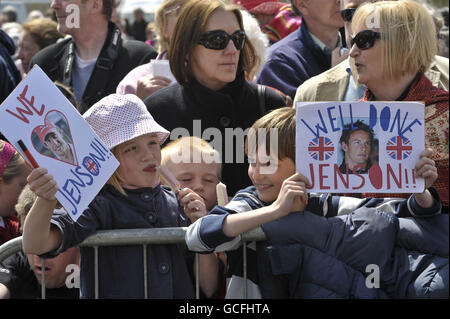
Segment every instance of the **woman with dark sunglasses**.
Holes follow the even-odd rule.
[[[199,135],[209,142],[221,152],[223,164],[222,176],[230,195],[234,195],[236,191],[251,184],[247,172],[247,166],[244,160],[243,146],[244,139],[232,136],[234,132],[244,131],[266,112],[272,109],[285,106],[285,99],[275,91],[268,88],[263,92],[258,93],[258,86],[246,80],[244,75],[245,71],[252,70],[258,59],[253,46],[245,36],[241,14],[238,7],[215,0],[190,0],[184,6],[178,18],[169,48],[169,58],[171,69],[178,83],[157,92],[146,99],[145,103],[156,121],[170,131],[179,128],[172,133],[182,134]]]
[[[352,59],[350,56],[346,61],[342,62],[336,66],[304,82],[297,90],[294,101],[294,105],[299,101],[303,102],[314,101],[353,101],[361,99],[364,95],[365,90],[365,86],[361,84],[357,85],[354,76],[356,73],[352,64]],[[436,55],[425,73],[428,79],[436,86],[448,90],[449,84],[449,59]],[[351,29],[351,24],[353,16],[357,8],[368,0],[341,0],[341,15],[344,21],[346,43],[349,48],[351,47],[351,37],[353,33]],[[368,2],[376,2],[380,0],[371,0]]]
[[[367,86],[363,101],[419,101],[425,103],[425,147],[434,149],[434,158],[439,176],[434,185],[438,190],[444,205],[443,209],[448,211],[449,201],[449,155],[448,151],[449,121],[449,96],[448,91],[434,87],[424,74],[434,57],[437,49],[434,23],[431,16],[423,6],[415,2],[407,0],[399,1],[381,1],[360,6],[353,16],[352,27],[353,33],[351,44],[350,56],[354,59],[357,71],[357,81]],[[365,196],[382,197],[386,194],[371,194]]]

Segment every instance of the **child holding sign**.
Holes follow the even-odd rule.
[[[28,179],[31,188],[38,197],[25,222],[24,229],[23,246],[26,253],[42,254],[47,253],[44,257],[52,257],[78,244],[97,230],[115,229],[171,227],[186,226],[200,217],[206,214],[205,205],[201,197],[191,190],[186,188],[180,190],[176,195],[167,188],[161,186],[157,171],[161,158],[160,146],[168,136],[169,132],[156,123],[141,100],[133,95],[119,95],[113,94],[104,98],[90,108],[83,116],[96,133],[118,159],[121,164],[109,181],[75,223],[65,211],[55,210],[57,185],[44,167],[33,170]],[[149,298],[194,298],[194,293],[190,263],[186,258],[186,247],[182,243],[171,245],[147,245],[147,292]],[[143,263],[143,246],[99,247],[98,258],[99,298],[144,298],[144,272],[138,270]],[[92,248],[81,247],[81,298],[94,298],[94,257]]]
[[[19,229],[19,224],[14,207],[23,188],[26,184],[26,179],[29,173],[29,170],[24,160],[11,144],[0,139],[0,245],[16,237],[20,236]]]
[[[306,187],[309,183],[305,177],[296,172],[295,159],[296,115],[292,108],[280,108],[259,119],[252,127],[254,132],[262,128],[267,134],[255,141],[248,137],[246,147],[250,162],[248,172],[254,185],[241,191],[224,207],[217,206],[206,216],[201,218],[189,227],[186,237],[187,246],[194,251],[205,251],[241,249],[240,238],[241,234],[261,225],[271,246],[267,247],[267,241],[247,244],[248,256],[247,267],[248,279],[244,284],[242,276],[242,264],[235,259],[242,253],[228,255],[231,272],[227,289],[227,298],[242,298],[245,284],[249,298],[279,298],[298,297],[303,298],[386,297],[387,292],[390,296],[399,297],[390,290],[393,284],[403,283],[401,276],[407,276],[407,271],[420,271],[427,268],[421,268],[413,262],[425,247],[436,253],[432,237],[426,239],[419,237],[424,234],[416,229],[407,235],[408,248],[416,251],[410,256],[408,251],[399,253],[393,263],[391,256],[401,250],[393,244],[400,245],[401,231],[405,224],[400,216],[425,217],[426,222],[433,223],[433,215],[439,215],[441,207],[439,196],[433,188],[429,188],[437,178],[434,162],[429,158],[431,151],[425,151],[416,166],[417,175],[425,179],[426,190],[420,194],[414,194],[408,199],[360,199],[348,197],[331,196],[327,194],[308,194]],[[364,285],[363,273],[368,265],[377,262],[388,285],[388,290],[372,289]],[[278,136],[278,156],[262,161],[255,151],[269,150],[274,138],[268,132],[277,128]],[[269,167],[275,164],[276,170],[267,174]]]

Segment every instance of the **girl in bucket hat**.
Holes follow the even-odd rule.
[[[54,197],[57,188],[53,179],[43,167],[32,171],[29,178],[30,187],[39,197],[28,215],[24,228],[23,246],[26,253],[45,254],[44,257],[52,257],[81,242],[97,230],[117,229],[172,227],[186,226],[206,213],[204,201],[199,195],[187,188],[181,189],[175,194],[167,187],[161,186],[157,171],[161,158],[160,145],[168,138],[169,132],[155,122],[142,101],[134,95],[123,95],[113,94],[104,98],[92,106],[83,116],[96,133],[117,158],[121,164],[108,182],[75,223],[64,210],[55,210],[56,201]],[[146,245],[147,284],[144,279],[142,246],[100,247],[98,255],[98,298],[194,298],[194,291],[192,277],[192,255],[188,254],[184,243],[168,245]],[[81,247],[81,298],[94,298],[94,257],[90,247]],[[214,254],[202,259],[215,258]],[[204,291],[208,294],[207,286]],[[207,275],[204,271],[201,276]]]

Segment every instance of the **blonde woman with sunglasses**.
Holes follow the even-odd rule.
[[[351,56],[347,60],[342,62],[329,70],[309,79],[297,88],[296,94],[294,100],[294,106],[296,102],[319,101],[353,101],[361,99],[364,95],[365,89],[364,85],[355,83],[354,74],[356,71],[352,70],[351,61]],[[448,58],[436,55],[425,74],[435,86],[448,90],[449,84],[449,62]],[[363,4],[367,0],[341,0],[341,13],[344,23],[347,47],[350,47],[351,37],[352,33],[351,28],[351,24],[353,16],[359,6]],[[379,0],[372,0],[369,2],[376,2]]]
[[[449,199],[448,194],[449,155],[448,150],[449,120],[449,96],[448,91],[434,87],[430,81],[424,74],[435,56],[437,48],[434,23],[432,18],[425,8],[416,2],[405,0],[400,1],[385,1],[364,4],[357,9],[353,17],[350,55],[354,60],[357,71],[357,81],[367,87],[363,101],[419,101],[425,103],[425,148],[433,148],[434,154],[433,159],[436,163],[439,177],[434,185],[439,192],[443,203],[444,209],[448,211]],[[384,197],[382,193],[372,197]]]

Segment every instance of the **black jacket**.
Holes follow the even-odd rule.
[[[14,89],[21,79],[21,75],[13,61],[12,57],[15,51],[15,46],[13,41],[4,31],[0,29],[0,103],[2,103]]]
[[[150,46],[144,43],[133,40],[127,40],[122,42],[120,30],[110,21],[108,28],[108,34],[84,93],[81,105],[79,105],[79,111],[82,114],[91,106],[102,98],[108,95],[116,92],[117,85],[131,70],[140,65],[148,62],[157,56],[157,52]],[[45,48],[38,52],[32,59],[30,63],[30,68],[36,64],[40,66],[52,81],[58,81],[71,87],[71,72],[74,59],[74,47],[72,38],[69,38]]]
[[[211,90],[191,79],[189,86],[184,87],[178,84],[163,89],[148,97],[145,101],[147,108],[158,123],[171,132],[171,140],[177,139],[181,135],[192,135],[200,137],[207,141],[221,153],[223,166],[222,173],[222,181],[227,185],[228,195],[234,195],[237,190],[252,185],[247,172],[248,168],[246,157],[243,161],[244,147],[244,140],[227,137],[232,135],[233,130],[238,133],[237,129],[244,131],[252,126],[255,121],[270,110],[285,106],[285,99],[274,90],[267,88],[265,95],[265,113],[260,108],[257,85],[246,81],[243,72],[240,72],[235,81],[218,91]],[[193,120],[200,120],[195,126]],[[179,130],[173,131],[176,127]],[[220,138],[216,135],[220,133]]]
[[[141,41],[145,41],[146,39],[146,32],[147,22],[144,20],[143,20],[139,22],[135,21],[132,25],[131,28],[132,32],[131,34],[134,38],[136,40]]]
[[[37,299],[41,298],[41,286],[34,273],[24,252],[22,250],[6,258],[0,265],[0,283],[6,286],[9,290],[11,299]],[[46,288],[45,295],[45,299],[79,299],[79,288],[74,287],[69,289],[65,284],[61,287],[57,288]]]

